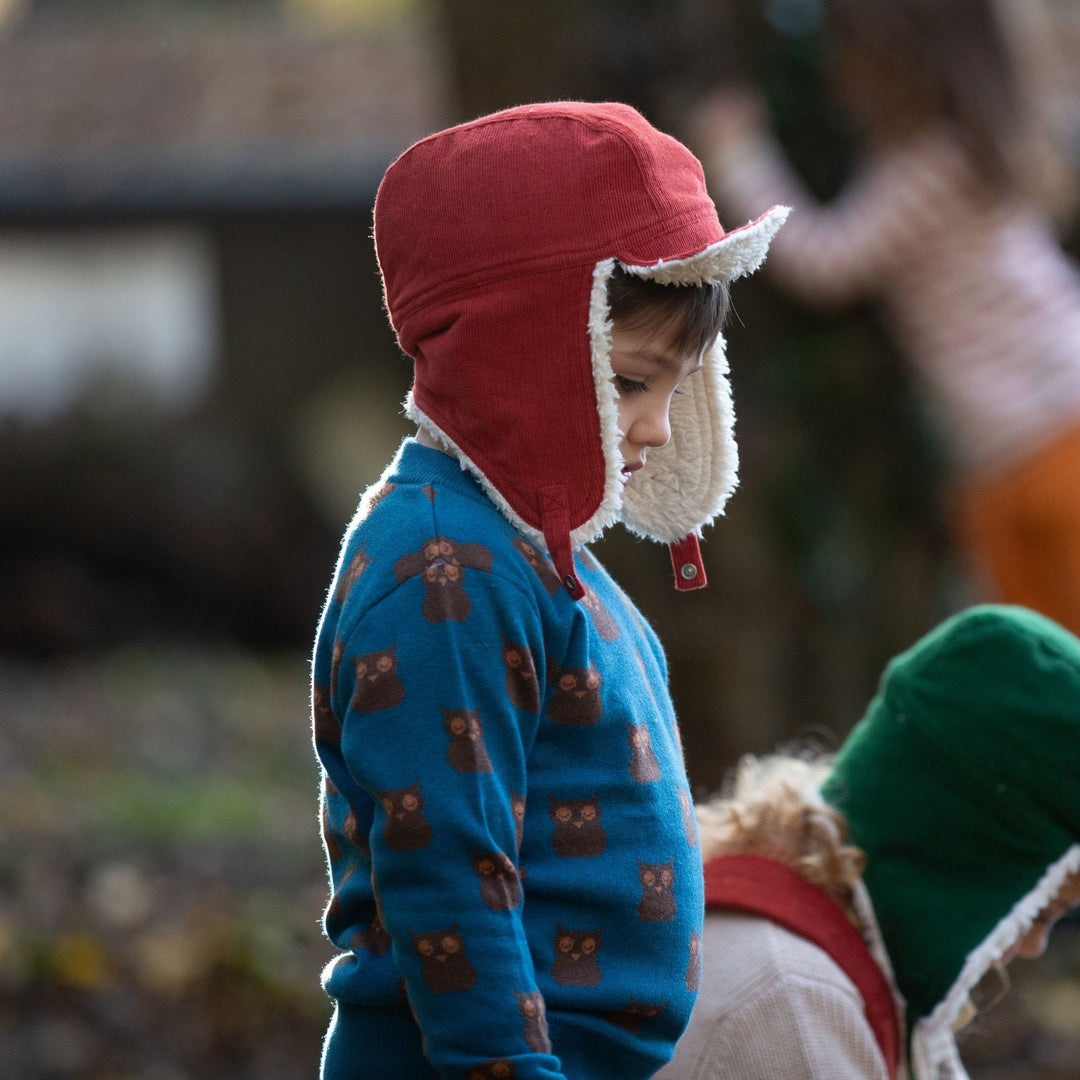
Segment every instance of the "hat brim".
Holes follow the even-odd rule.
[[[791,207],[778,205],[771,208],[758,218],[725,234],[722,238],[694,254],[681,258],[641,264],[620,256],[619,262],[627,272],[664,284],[691,285],[732,281],[756,271],[764,261],[771,241],[790,213]]]

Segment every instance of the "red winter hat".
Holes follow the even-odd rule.
[[[618,103],[555,102],[508,109],[432,135],[409,148],[389,167],[375,202],[374,234],[389,315],[402,349],[415,360],[415,380],[406,405],[407,414],[438,437],[479,480],[504,515],[537,545],[547,550],[572,596],[582,596],[571,552],[620,520],[638,534],[670,544],[682,563],[683,588],[705,584],[696,538],[719,512],[736,484],[737,457],[722,338],[706,353],[701,370],[687,378],[671,409],[672,441],[654,451],[624,493],[615,389],[612,380],[607,282],[617,262],[628,272],[675,286],[733,279],[758,268],[788,209],[775,207],[755,222],[726,235],[707,192],[700,164],[682,144],[651,126],[634,108]]]

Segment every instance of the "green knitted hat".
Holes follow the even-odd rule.
[[[906,1001],[912,1060],[917,1076],[934,1075],[946,1059],[964,1075],[950,1031],[976,983],[1033,922],[1069,874],[1080,868],[1080,640],[1053,622],[1021,607],[978,606],[946,621],[887,666],[876,697],[838,755],[821,794],[848,818],[852,839],[867,852],[866,882],[900,992]]]

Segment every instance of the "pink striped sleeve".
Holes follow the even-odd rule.
[[[863,170],[831,204],[820,204],[807,190],[772,139],[759,137],[707,157],[714,191],[726,216],[743,215],[762,203],[783,202],[795,210],[771,246],[767,269],[781,285],[804,301],[817,304],[843,304],[873,295],[886,287],[893,274],[919,245],[942,234],[955,214],[963,212],[970,199],[970,172],[960,146],[941,133],[922,136]]]

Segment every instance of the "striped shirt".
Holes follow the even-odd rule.
[[[1080,421],[1080,276],[1060,247],[1047,215],[1026,202],[991,199],[978,184],[972,165],[957,138],[941,127],[927,130],[904,145],[888,151],[858,175],[833,203],[823,207],[806,191],[771,140],[761,136],[718,151],[711,162],[718,201],[740,215],[765,200],[790,204],[796,209],[771,247],[768,267],[776,280],[804,302],[835,306],[861,299],[879,299],[897,342],[916,369],[940,423],[947,449],[962,471],[995,471],[1022,460]]]

